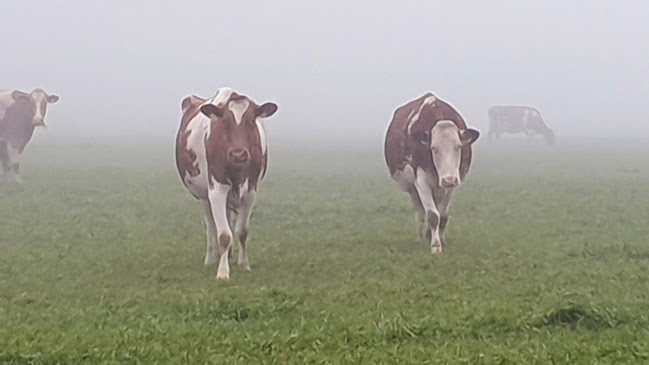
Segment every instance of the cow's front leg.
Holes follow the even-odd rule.
[[[253,189],[242,193],[239,214],[239,218],[235,227],[235,236],[239,242],[238,265],[243,267],[247,271],[251,271],[246,247],[251,215],[253,210],[256,193]]]
[[[445,244],[445,230],[448,220],[448,211],[453,190],[454,189],[447,189],[439,187],[434,189],[434,198],[440,215],[439,230],[440,239],[444,247]]]
[[[442,252],[443,250],[442,244],[439,233],[440,215],[434,200],[430,180],[424,170],[418,169],[415,184],[415,186],[419,195],[421,203],[425,212],[425,218],[431,233],[431,251],[433,254]]]
[[[229,224],[227,214],[227,197],[230,190],[230,186],[216,182],[214,182],[214,186],[209,189],[208,196],[216,228],[217,240],[220,253],[220,258],[217,273],[217,279],[222,280],[229,280],[230,275],[229,260],[229,250],[232,243],[232,233]]]
[[[415,216],[418,232],[418,239],[425,240],[425,241],[430,240],[430,230],[425,220],[425,212],[416,189],[414,187],[409,193],[415,212]]]
[[[6,149],[8,158],[9,166],[14,175],[14,179],[17,184],[22,185],[22,179],[20,175],[20,166],[19,159],[20,153],[18,149],[14,148],[11,144],[6,144],[7,148]]]

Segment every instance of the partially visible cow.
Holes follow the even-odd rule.
[[[535,108],[524,106],[493,106],[488,110],[489,126],[488,136],[491,141],[494,137],[499,138],[502,133],[509,133],[513,134],[520,133],[525,133],[530,140],[534,135],[539,134],[543,136],[547,144],[554,145],[555,137],[555,133],[544,122],[539,111]]]
[[[55,95],[49,95],[41,89],[36,89],[29,94],[16,90],[6,90],[0,91],[0,160],[2,164],[3,172],[5,176],[13,171],[16,182],[21,183],[19,172],[20,167],[19,158],[32,136],[35,128],[39,126],[45,126],[45,116],[48,103],[55,103],[59,100],[59,96]]]
[[[59,100],[59,96],[55,95],[48,95],[42,88],[36,88],[31,93],[27,93],[17,90],[0,90],[0,119],[2,119],[6,111],[15,101],[17,96],[30,96],[33,102],[33,125],[45,125],[44,121],[48,103],[55,103]]]
[[[267,170],[267,148],[262,120],[273,115],[278,108],[276,104],[268,102],[261,105],[229,88],[220,88],[214,97],[206,99],[195,96],[189,96],[182,100],[182,118],[176,141],[176,163],[181,178],[185,186],[194,197],[201,200],[204,210],[204,220],[207,232],[207,250],[204,263],[210,265],[216,263],[216,251],[218,246],[220,257],[217,273],[217,279],[230,280],[229,254],[233,239],[239,243],[238,264],[250,272],[250,268],[246,247],[250,219],[254,204],[257,187]]]
[[[477,130],[467,128],[465,121],[454,108],[431,93],[427,93],[419,98],[397,108],[387,131],[385,143],[385,158],[391,176],[410,197],[415,209],[417,221],[420,226],[419,232],[420,238],[430,241],[432,253],[443,252],[444,234],[448,219],[448,209],[453,191],[465,179],[470,167],[472,155],[471,145],[480,136]]]

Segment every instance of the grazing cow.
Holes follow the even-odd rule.
[[[385,143],[385,158],[391,176],[410,197],[415,209],[420,238],[430,241],[432,254],[442,252],[444,243],[444,234],[448,219],[448,210],[452,193],[457,186],[463,181],[469,171],[472,154],[471,145],[479,136],[479,131],[472,129],[468,129],[462,117],[454,108],[431,93],[427,93],[421,97],[397,108],[387,131]]]
[[[6,177],[12,171],[16,182],[21,183],[21,179],[19,173],[19,157],[30,140],[33,134],[34,130],[37,126],[45,126],[45,116],[48,103],[56,103],[60,98],[56,95],[49,95],[41,89],[36,89],[29,94],[16,90],[8,90],[0,91],[0,159],[2,163],[3,173]]]
[[[535,134],[539,134],[543,136],[547,144],[552,145],[555,140],[555,133],[544,122],[539,111],[535,108],[523,106],[493,106],[488,110],[489,126],[488,136],[491,141],[494,137],[499,138],[502,133],[525,133],[529,139],[533,138]]]
[[[277,109],[277,105],[269,102],[260,106],[251,99],[236,92],[229,88],[221,88],[210,100],[188,95],[182,102],[182,118],[176,141],[176,163],[181,178],[185,186],[194,197],[202,201],[207,235],[207,250],[204,263],[210,265],[216,262],[217,245],[221,254],[217,272],[217,279],[230,280],[229,254],[233,239],[239,243],[238,264],[250,272],[250,268],[246,248],[248,230],[258,184],[267,171],[267,149],[262,120],[273,115]],[[231,227],[231,222],[234,227],[234,236]]]

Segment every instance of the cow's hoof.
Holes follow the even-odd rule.
[[[227,275],[217,274],[217,280],[225,282],[228,282],[230,279],[229,275]]]
[[[441,245],[434,245],[436,246],[432,246],[431,249],[432,254],[436,254],[444,252]]]

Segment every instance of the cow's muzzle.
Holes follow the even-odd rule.
[[[445,177],[441,179],[441,186],[444,188],[454,188],[458,186],[460,182],[458,177]]]
[[[228,152],[228,160],[230,163],[237,164],[246,164],[250,159],[250,154],[248,150],[243,148],[236,148],[234,149],[230,149]]]

